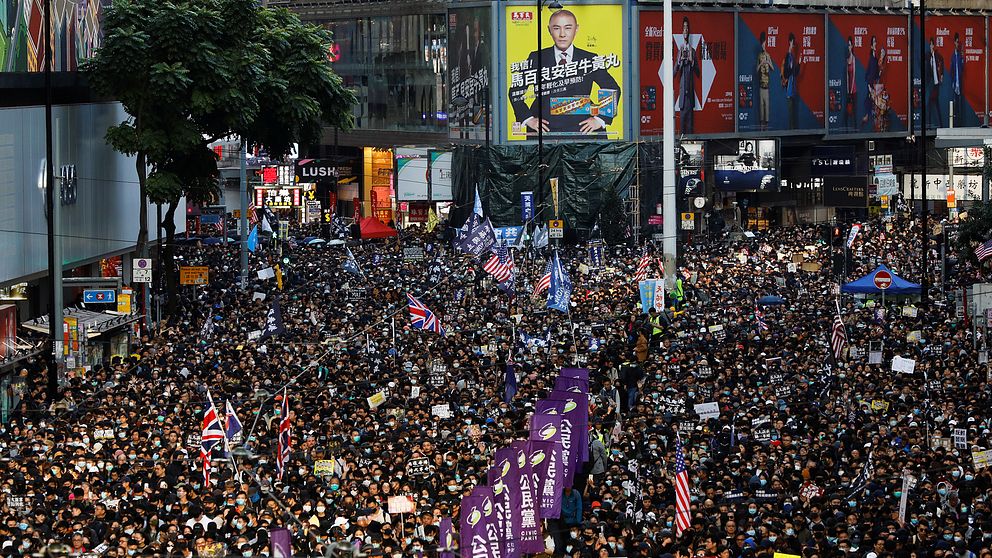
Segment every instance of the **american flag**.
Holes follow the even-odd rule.
[[[208,399],[208,404],[205,410],[202,423],[201,444],[201,451],[202,469],[204,480],[204,486],[209,484],[211,467],[210,462],[210,454],[214,447],[220,442],[225,439],[225,433],[208,389],[207,393]]]
[[[754,313],[757,328],[761,331],[769,330],[769,328],[759,307],[755,304]]]
[[[409,293],[407,293],[411,322],[413,326],[420,329],[432,331],[441,335],[445,335],[445,331],[438,316],[432,312],[423,304]]]
[[[651,259],[646,253],[640,259],[638,265],[637,270],[634,277],[635,282],[641,281],[645,279],[647,275],[648,269],[650,265]]]
[[[278,478],[281,480],[292,451],[291,428],[291,424],[289,416],[288,393],[288,388],[284,388],[282,399],[280,422],[278,428],[278,445],[276,462]]]
[[[492,255],[484,265],[484,270],[494,276],[498,283],[504,283],[512,277],[514,268],[514,264],[505,244],[501,243],[493,251]]]
[[[537,283],[534,288],[534,295],[536,296],[548,289],[550,287],[552,264],[552,260],[549,258],[543,274]]]
[[[979,261],[983,261],[992,255],[992,238],[979,246],[975,251],[976,256]]]
[[[840,313],[839,304],[838,302],[838,310],[833,323],[831,343],[835,359],[835,360],[840,361],[848,344],[847,336],[845,326]]]
[[[675,476],[676,508],[676,536],[680,536],[682,532],[690,527],[690,504],[689,481],[681,439],[682,438],[678,437],[676,447]]]

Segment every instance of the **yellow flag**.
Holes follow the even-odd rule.
[[[280,291],[283,290],[283,278],[281,270],[279,265],[274,265],[277,282],[277,286]]]
[[[429,208],[428,217],[426,227],[427,232],[432,232],[433,230],[440,222],[433,208]]]

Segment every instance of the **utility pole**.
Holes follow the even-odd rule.
[[[928,225],[927,173],[928,169],[927,152],[927,105],[926,92],[929,87],[927,81],[927,65],[924,61],[928,58],[926,50],[926,7],[925,0],[920,0],[920,28],[919,47],[920,51],[919,70],[921,78],[921,87],[924,93],[924,101],[921,107],[921,140],[920,145],[922,169],[921,175],[922,181],[921,233],[922,253],[921,304],[926,309],[929,304],[929,251],[930,245]]]
[[[664,269],[666,285],[671,286],[674,281],[677,254],[676,197],[674,108],[673,39],[674,41],[672,0],[664,0],[664,46],[663,49],[663,105],[664,109],[663,156],[663,188],[662,192],[663,214],[663,239]],[[693,48],[687,44],[684,48]]]
[[[52,29],[51,16],[51,0],[45,0],[44,7],[45,30],[43,43],[44,47],[45,102],[46,150],[46,184],[45,199],[48,212],[47,232],[48,248],[48,268],[50,288],[49,325],[50,344],[48,353],[47,390],[49,404],[56,402],[59,398],[59,367],[62,360],[63,314],[62,291],[62,270],[61,243],[58,237],[61,197],[56,198],[55,190],[62,185],[55,183],[53,157],[53,104],[52,75],[54,59],[52,55],[51,34]]]
[[[247,288],[248,266],[248,221],[247,217],[248,205],[247,182],[246,157],[246,142],[242,136],[241,141],[239,158],[240,160],[240,183],[239,187],[241,212],[240,219],[240,260],[241,276],[240,285],[243,290]]]

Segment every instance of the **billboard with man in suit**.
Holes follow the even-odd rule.
[[[542,10],[540,27],[535,7],[511,6],[506,7],[506,48],[508,96],[508,140],[536,139],[539,129],[543,130],[545,139],[623,139],[623,112],[621,100],[623,37],[614,31],[622,28],[622,10],[620,5],[579,5],[556,11]],[[537,34],[539,26],[542,34],[542,48],[537,51]],[[538,82],[544,85],[539,105],[537,99]]]

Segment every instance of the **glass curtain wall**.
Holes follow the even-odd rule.
[[[447,125],[445,80],[447,55],[445,14],[415,14],[411,15],[377,16],[321,23],[333,33],[334,45],[331,58],[336,58],[334,69],[342,78],[345,85],[355,90],[359,101],[355,109],[356,126],[363,129],[444,132]]]

